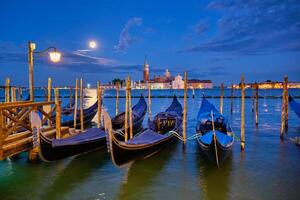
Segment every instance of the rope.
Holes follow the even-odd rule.
[[[183,135],[182,137],[179,133],[178,133],[175,131],[170,131],[169,133],[173,134],[175,137],[182,141],[184,141]],[[186,141],[190,140],[194,140],[195,139],[202,134],[198,133],[197,133],[193,135],[187,138],[186,137]]]
[[[115,130],[114,133],[118,134],[124,137],[125,134],[121,131],[123,130],[117,129],[119,130]]]
[[[184,141],[183,137],[175,131],[170,131],[169,133],[173,134],[175,137],[182,141]]]

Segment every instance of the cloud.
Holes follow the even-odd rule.
[[[194,29],[195,33],[199,34],[203,34],[202,33],[207,31],[208,29],[208,24],[206,20],[202,20],[198,22],[194,27]]]
[[[122,74],[134,73],[142,70],[142,65],[136,64],[125,64],[119,63],[115,60],[109,58],[92,56],[88,54],[90,50],[86,50],[78,50],[71,52],[63,52],[62,61],[58,63],[51,63],[46,56],[40,56],[36,55],[34,60],[35,64],[46,67],[53,68],[61,70],[66,70],[77,73],[94,74],[101,74],[105,73]],[[13,63],[19,63],[23,65],[26,65],[28,61],[26,48],[22,47],[27,45],[17,46],[12,44],[0,42],[0,63],[8,64]],[[2,64],[0,67],[5,67]]]
[[[117,45],[114,46],[115,50],[118,52],[125,52],[137,39],[130,34],[130,29],[135,26],[140,26],[142,23],[142,18],[136,17],[132,17],[134,18],[130,18],[127,22],[120,34],[119,40]]]
[[[236,1],[214,1],[208,4],[207,8],[214,9],[222,9],[223,16],[218,21],[217,25],[218,31],[213,37],[206,41],[197,45],[178,51],[179,52],[196,52],[200,51],[207,52],[227,52],[242,55],[267,54],[280,51],[300,51],[300,17],[299,13],[300,7],[300,1],[293,0],[289,1],[282,1],[276,0],[270,1],[250,0],[238,0]]]

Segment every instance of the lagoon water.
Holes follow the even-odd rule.
[[[291,110],[289,114],[289,127],[283,142],[279,138],[280,126],[281,98],[259,98],[259,125],[255,128],[255,117],[251,109],[251,99],[247,98],[245,102],[246,124],[246,137],[245,152],[241,153],[239,140],[235,141],[231,155],[219,169],[206,160],[199,150],[195,141],[188,141],[184,150],[181,142],[177,142],[155,155],[145,160],[138,161],[125,168],[116,168],[112,163],[108,154],[105,150],[93,152],[59,161],[48,163],[43,162],[33,163],[28,162],[26,153],[20,155],[18,159],[0,161],[0,200],[27,199],[142,199],[253,199],[300,199],[300,148],[288,140],[292,137],[300,136],[300,120]],[[209,96],[219,96],[219,89],[210,90],[196,90],[196,99],[188,98],[188,136],[195,134],[196,116],[201,103],[202,93]],[[234,111],[230,115],[230,99],[225,98],[223,112],[229,119],[236,135],[240,135],[240,99],[234,99]],[[172,98],[152,98],[152,113],[154,114],[167,108],[171,102]],[[115,98],[104,98],[102,103],[113,117],[115,110]],[[154,90],[151,95],[183,95],[183,90],[171,91]],[[281,90],[260,90],[260,96],[281,96]],[[116,91],[108,90],[104,92],[105,97],[114,96]],[[300,97],[300,90],[290,90],[290,94]],[[219,99],[213,97],[210,101],[219,107]],[[120,98],[120,112],[124,109],[124,98]],[[87,106],[95,101],[95,96],[86,102]],[[60,91],[63,96],[68,97],[68,91]],[[139,95],[142,91],[134,90],[133,95]],[[87,96],[94,96],[94,92],[89,90]],[[68,103],[68,98],[62,98],[64,104]],[[225,90],[225,95],[229,95],[231,90]],[[247,95],[251,95],[252,90],[247,90]],[[240,91],[235,91],[235,95],[240,95]],[[139,99],[133,98],[133,104]],[[44,95],[42,91],[38,91],[38,94]],[[125,91],[121,91],[122,96]],[[179,100],[183,104],[183,99]]]

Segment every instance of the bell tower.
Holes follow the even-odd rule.
[[[149,65],[146,57],[145,59],[143,69],[143,80],[144,82],[148,82],[149,80]]]

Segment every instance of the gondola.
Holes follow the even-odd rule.
[[[148,120],[148,128],[144,130],[126,142],[118,140],[115,136],[111,131],[109,131],[108,138],[108,145],[113,163],[117,166],[120,167],[130,163],[135,160],[140,159],[151,156],[161,150],[165,146],[177,139],[172,132],[173,130],[181,135],[182,127],[182,107],[175,96],[171,105],[165,112],[161,112],[156,115],[153,120]]]
[[[96,101],[93,105],[88,108],[84,109],[83,110],[83,119],[84,125],[86,125],[90,123],[96,114],[98,110],[98,101]],[[61,124],[63,126],[74,127],[74,115],[62,115]],[[80,110],[77,110],[76,121],[76,128],[80,127]],[[55,123],[55,117],[51,119],[53,119],[53,123]]]
[[[291,108],[296,114],[300,119],[300,104],[299,103],[295,101],[293,97],[289,95],[289,104]]]
[[[202,102],[197,118],[197,125],[196,130],[197,134],[199,134],[196,138],[198,144],[203,153],[207,156],[207,158],[213,162],[218,166],[224,161],[231,151],[234,140],[231,128],[226,118],[216,109],[214,105],[209,102],[204,96]]]
[[[91,151],[98,149],[105,148],[106,146],[106,136],[105,132],[103,128],[90,128],[82,133],[63,139],[53,139],[46,137],[42,134],[40,134],[40,156],[42,160],[48,161],[52,161],[62,159],[67,157],[76,155]],[[141,97],[138,103],[134,107],[133,111],[137,116],[135,119],[134,123],[137,128],[142,125],[141,120],[142,122],[147,109],[147,106],[144,97]],[[92,109],[97,109],[97,101],[90,109],[86,114],[92,113],[92,119],[94,116]],[[120,138],[120,135],[117,136]],[[94,106],[96,103],[96,107]]]
[[[133,124],[133,128],[134,132],[139,132],[140,128],[141,129],[145,114],[146,114],[147,108],[147,104],[142,94],[137,104],[133,106],[132,111]],[[125,112],[122,112],[112,118],[112,128],[119,131],[124,132],[124,126],[125,116]]]

